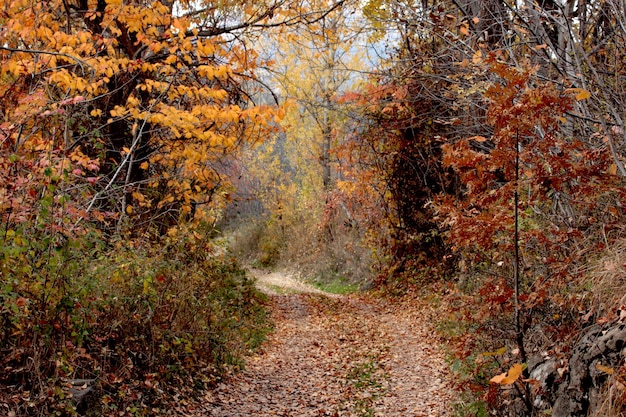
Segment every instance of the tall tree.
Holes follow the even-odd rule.
[[[346,119],[336,99],[360,78],[360,72],[369,70],[365,55],[364,22],[362,16],[355,11],[356,4],[347,3],[341,8],[321,19],[313,25],[308,25],[290,33],[287,38],[288,42],[277,41],[272,47],[277,66],[271,70],[272,81],[278,86],[278,93],[285,99],[294,103],[287,132],[290,140],[302,148],[306,148],[317,161],[320,168],[323,187],[327,191],[333,188],[333,183],[337,176],[337,166],[333,169],[331,150],[338,139],[338,132]]]
[[[2,119],[3,163],[6,167],[1,185],[4,212],[11,208],[13,220],[23,220],[36,215],[29,209],[46,190],[41,185],[52,181],[62,184],[57,193],[71,195],[72,224],[88,216],[119,229],[127,222],[144,226],[152,224],[164,230],[184,219],[208,214],[206,208],[221,184],[216,162],[234,153],[241,143],[262,140],[273,128],[277,114],[270,106],[256,105],[251,98],[254,90],[255,68],[262,63],[251,44],[255,32],[306,22],[314,24],[342,3],[317,5],[310,2],[284,1],[250,2],[244,1],[218,2],[126,1],[117,0],[77,1],[58,0],[43,3],[25,0],[15,0],[5,4],[0,35]]]

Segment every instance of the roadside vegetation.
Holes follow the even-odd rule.
[[[244,362],[243,355],[260,344],[269,328],[263,302],[241,265],[290,270],[335,293],[374,289],[391,300],[416,295],[437,301],[441,314],[437,327],[445,338],[461,401],[459,415],[554,416],[618,415],[624,411],[626,369],[623,358],[626,278],[626,133],[625,9],[620,1],[519,3],[502,1],[324,0],[294,1],[9,0],[0,14],[0,401],[0,411],[20,415],[70,415],[82,412],[140,414],[143,406],[157,414],[190,410],[169,408],[181,389],[192,396]]]
[[[79,237],[66,237],[40,229],[35,237],[23,229],[5,231],[0,243],[1,267],[0,290],[2,330],[0,337],[2,375],[0,379],[0,397],[3,409],[13,415],[72,415],[76,413],[94,415],[141,415],[146,409],[159,410],[170,416],[170,408],[186,414],[173,399],[178,396],[193,398],[215,384],[224,373],[241,367],[247,354],[261,343],[270,328],[263,305],[264,297],[258,293],[244,271],[232,260],[218,255],[212,242],[198,233],[177,232],[158,241],[118,240],[104,244],[101,235],[95,231]]]

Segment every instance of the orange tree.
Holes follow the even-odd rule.
[[[343,177],[339,184],[343,197],[356,207],[355,214],[369,230],[368,235],[383,271],[382,281],[400,277],[414,282],[426,278],[435,278],[448,271],[450,266],[449,251],[435,222],[431,202],[440,192],[454,194],[459,190],[455,175],[441,164],[442,145],[448,137],[457,137],[474,129],[480,116],[470,111],[471,98],[482,88],[468,68],[454,64],[465,51],[454,42],[456,34],[449,29],[454,28],[443,9],[432,12],[412,2],[369,1],[364,5],[364,12],[372,22],[374,40],[384,36],[384,31],[392,27],[394,34],[389,41],[397,46],[386,61],[382,59],[380,71],[370,77],[369,82],[356,93],[345,94],[340,100],[350,105],[354,123],[352,132],[337,152],[343,171]],[[430,17],[440,23],[426,28],[419,23]],[[456,130],[461,125],[467,128],[464,132]]]
[[[580,88],[559,89],[552,83],[540,81],[536,75],[537,68],[517,68],[499,60],[493,54],[483,66],[493,78],[485,94],[488,104],[485,123],[493,130],[486,136],[471,136],[443,146],[443,165],[453,169],[462,184],[462,191],[458,196],[440,195],[435,199],[437,217],[446,239],[458,257],[459,272],[470,277],[464,285],[475,293],[463,300],[460,315],[485,334],[490,334],[492,345],[483,348],[516,347],[504,360],[527,364],[531,353],[545,348],[545,337],[560,345],[567,345],[580,329],[580,316],[587,311],[586,296],[580,287],[588,262],[613,243],[622,230],[623,214],[621,206],[626,193],[623,178],[618,176],[612,155],[591,138],[581,138],[569,135],[566,115],[578,102],[589,99],[590,93]],[[457,339],[460,357],[476,357],[474,338],[464,336]],[[528,412],[534,412],[528,385],[526,406]]]
[[[0,96],[3,102],[2,125],[3,163],[12,166],[18,183],[2,182],[3,208],[11,208],[14,220],[28,217],[29,201],[47,193],[40,187],[53,179],[70,195],[65,220],[75,222],[88,217],[120,229],[127,220],[131,224],[154,225],[167,228],[182,219],[200,215],[202,206],[214,197],[221,184],[215,162],[234,153],[240,143],[257,141],[269,135],[277,115],[275,109],[254,103],[254,70],[260,63],[251,46],[252,31],[317,19],[324,11],[285,2],[223,2],[219,3],[156,1],[49,1],[48,2],[12,1],[7,4],[2,15]]]

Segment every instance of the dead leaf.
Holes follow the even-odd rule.
[[[513,384],[519,377],[522,373],[524,367],[520,364],[514,364],[509,370],[509,371],[495,376],[489,381],[497,384],[504,385]]]
[[[577,101],[588,99],[591,97],[591,93],[589,91],[581,89],[581,90],[575,97]]]
[[[610,367],[598,363],[596,366],[596,369],[609,375],[613,375],[614,371],[614,369]]]
[[[472,61],[474,64],[478,64],[482,62],[482,52],[479,50],[477,50],[473,56],[472,59]]]
[[[482,356],[494,356],[501,355],[505,353],[507,349],[506,347],[502,347],[493,352],[484,352],[483,351]]]
[[[594,308],[590,308],[592,309],[587,313],[581,317],[581,321],[584,323],[588,322],[593,314],[595,309]]]

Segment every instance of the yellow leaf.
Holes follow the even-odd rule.
[[[566,93],[576,93],[575,98],[578,101],[584,100],[590,98],[592,94],[588,91],[581,88],[570,88],[565,90]]]
[[[489,352],[483,352],[482,355],[485,356],[494,356],[501,355],[505,353],[507,349],[506,347],[503,347],[496,350],[497,351]]]
[[[580,91],[575,97],[577,101],[588,99],[591,97],[591,93],[589,91],[582,89],[580,89]]]
[[[479,64],[482,60],[482,52],[479,50],[477,50],[475,54],[474,54],[472,58],[472,62],[475,64]]]
[[[132,195],[134,199],[140,202],[143,202],[145,199],[144,195],[138,192],[132,192]]]
[[[602,365],[603,364],[598,363],[596,366],[597,370],[598,370],[605,373],[609,375],[613,375],[614,371],[614,369],[610,367]]]
[[[515,364],[508,370],[510,371],[495,376],[489,381],[497,384],[504,385],[512,384],[517,380],[521,374],[523,370],[522,364]]]
[[[101,115],[102,114],[102,110],[100,109],[95,109],[91,111],[90,114],[93,117],[97,117]]]
[[[126,208],[126,213],[130,215],[130,213],[131,215],[133,211],[133,207],[130,205],[129,204]]]
[[[140,169],[144,170],[148,169],[149,165],[150,164],[146,161],[144,162],[140,165]]]
[[[490,382],[498,384],[501,384],[504,379],[506,378],[507,373],[505,372],[501,374],[495,376],[490,379]]]

